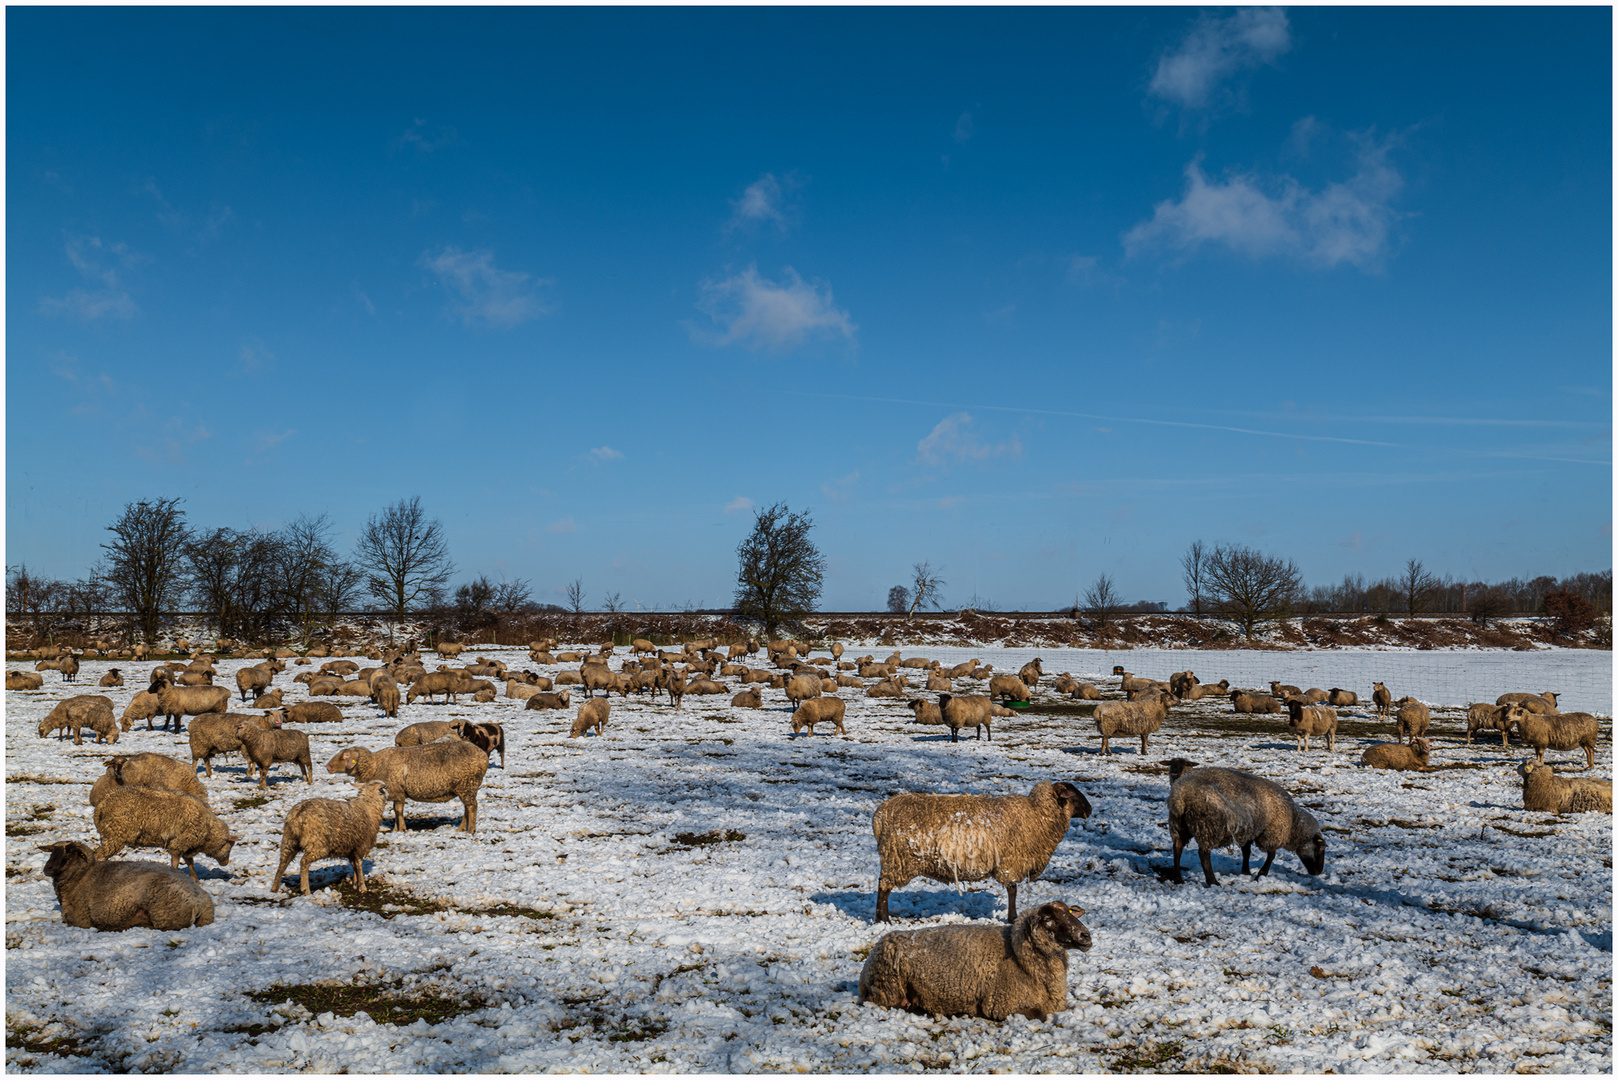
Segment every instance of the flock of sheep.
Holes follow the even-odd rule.
[[[686,695],[730,694],[734,708],[764,708],[764,690],[782,691],[794,736],[821,724],[845,733],[845,689],[904,701],[914,724],[945,726],[954,742],[966,728],[991,741],[994,721],[1019,716],[1045,675],[1037,658],[1012,676],[973,661],[948,668],[922,657],[844,660],[840,643],[818,658],[786,641],[718,647],[713,641],[688,643],[675,653],[638,639],[614,670],[610,643],[594,651],[555,651],[555,642],[532,642],[528,659],[553,674],[512,670],[496,659],[430,670],[419,654],[368,651],[369,668],[352,659],[268,654],[235,672],[236,690],[216,684],[215,658],[197,651],[188,664],[161,664],[117,719],[106,695],[88,694],[62,699],[40,723],[38,735],[114,744],[140,720],[179,732],[187,717],[191,763],[155,753],[113,754],[89,795],[100,846],[65,839],[42,847],[65,923],[110,931],[142,926],[171,930],[212,922],[214,902],[197,880],[193,858],[201,853],[226,866],[237,838],[209,805],[208,780],[215,756],[239,754],[264,788],[273,767],[290,763],[312,785],[314,764],[307,733],[287,725],[341,722],[342,710],[326,698],[363,698],[388,718],[418,699],[491,703],[500,692],[531,710],[572,710],[574,689],[582,696],[569,729],[572,738],[605,731],[612,695],[644,694],[678,709]],[[1018,915],[1017,885],[1039,878],[1074,820],[1092,815],[1090,801],[1071,783],[1042,781],[1027,795],[899,794],[880,803],[871,819],[880,861],[875,920],[887,923],[889,894],[919,877],[950,883],[994,880],[1007,892],[1007,926],[929,928],[888,933],[873,946],[859,979],[860,1000],[940,1014],[1041,1018],[1066,1008],[1068,951],[1092,945],[1080,909],[1055,900]],[[310,864],[328,858],[348,861],[357,891],[366,891],[363,869],[391,803],[393,830],[404,831],[407,802],[462,802],[461,831],[477,829],[478,791],[495,752],[506,763],[503,725],[462,719],[406,724],[387,748],[346,747],[326,762],[327,773],[353,776],[359,789],[351,799],[304,799],[286,814],[271,892],[300,856],[299,887],[308,894]],[[1180,881],[1184,848],[1195,839],[1207,886],[1217,885],[1210,854],[1217,848],[1239,847],[1245,876],[1253,847],[1264,853],[1263,877],[1282,848],[1296,854],[1310,875],[1323,873],[1327,848],[1320,824],[1279,785],[1244,771],[1169,760],[1168,826],[1173,845],[1172,881]],[[1340,710],[1360,704],[1354,691],[1270,685],[1270,693],[1201,682],[1188,670],[1159,683],[1115,668],[1122,701],[1064,674],[1050,688],[1074,701],[1095,701],[1094,720],[1106,756],[1113,738],[1140,738],[1142,756],[1172,708],[1185,701],[1227,695],[1238,714],[1284,713],[1301,752],[1317,737],[1334,753]],[[1591,769],[1599,730],[1594,716],[1558,712],[1555,694],[1512,694],[1468,708],[1466,736],[1498,730],[1503,747],[1514,729],[1536,758],[1521,765],[1524,807],[1552,812],[1611,811],[1611,782],[1561,776],[1544,763],[1547,750],[1584,750]],[[1431,710],[1376,683],[1370,700],[1376,716],[1393,719],[1397,741],[1372,745],[1360,757],[1368,768],[1428,768]],[[115,860],[124,847],[157,847],[170,854],[171,866]],[[75,681],[79,661],[68,654],[42,656],[39,667]],[[8,670],[7,691],[41,689],[43,674]],[[236,696],[260,708],[257,715],[229,711]],[[289,660],[307,669],[277,688]],[[987,693],[960,693],[961,682],[986,683]],[[100,680],[103,687],[123,685],[116,667]],[[438,659],[455,660],[462,647],[444,644]],[[301,684],[305,700],[282,701]],[[763,650],[767,667],[744,662]]]

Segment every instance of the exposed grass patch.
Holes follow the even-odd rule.
[[[344,906],[352,910],[370,912],[388,920],[400,915],[416,916],[454,910],[452,906],[441,901],[420,898],[385,881],[374,878],[367,879],[367,892],[362,894],[355,887],[351,875],[346,875],[325,888],[336,891]]]
[[[1553,829],[1540,831],[1536,830],[1517,830],[1500,824],[1491,824],[1490,827],[1514,836],[1526,838],[1542,838],[1551,836],[1556,834],[1557,830]]]
[[[21,773],[6,777],[6,784],[20,784],[24,783],[43,784],[78,784],[85,782],[81,779],[47,777],[39,774],[29,773]]]
[[[234,800],[233,804],[235,809],[240,810],[245,810],[254,809],[266,805],[270,801],[268,797],[264,796],[254,796]]]
[[[402,977],[389,982],[369,985],[337,984],[297,984],[273,986],[263,990],[247,992],[245,996],[259,1004],[276,1005],[289,1000],[316,1015],[327,1012],[346,1018],[364,1010],[376,1023],[405,1026],[421,1020],[433,1025],[485,1008],[485,999],[475,995],[457,995],[426,987],[405,992]]]
[[[7,1026],[5,1046],[8,1050],[18,1049],[31,1054],[49,1054],[67,1057],[87,1057],[90,1051],[84,1040],[73,1034],[45,1036],[41,1027],[24,1023]]]
[[[674,839],[676,843],[688,847],[708,846],[725,842],[738,842],[746,839],[745,833],[734,830],[713,830],[702,833],[681,832],[675,835]]]
[[[1171,1041],[1160,1043],[1147,1043],[1123,1052],[1113,1059],[1109,1064],[1111,1070],[1121,1072],[1156,1072],[1177,1070],[1165,1070],[1161,1067],[1166,1063],[1182,1057],[1184,1053],[1183,1045],[1178,1042]]]
[[[468,913],[492,916],[504,916],[519,917],[534,920],[545,920],[558,918],[553,912],[507,904],[500,904],[492,907],[474,910],[466,909]]]

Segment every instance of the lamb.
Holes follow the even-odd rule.
[[[1306,705],[1299,697],[1288,701],[1289,716],[1288,725],[1297,735],[1299,750],[1305,751],[1309,749],[1310,736],[1326,736],[1329,751],[1335,751],[1335,736],[1338,724],[1338,717],[1335,709],[1325,705]]]
[[[179,792],[200,799],[204,804],[208,803],[206,787],[195,778],[194,770],[182,761],[159,754],[146,752],[130,755],[114,755],[104,762],[108,770],[95,782],[90,791],[88,801],[93,810],[110,792],[124,786],[160,788]]]
[[[846,703],[841,699],[834,696],[824,696],[802,701],[791,715],[792,734],[797,735],[801,729],[806,728],[812,737],[815,723],[832,723],[838,734],[847,734],[844,722]]]
[[[1511,723],[1505,718],[1508,706],[1474,703],[1469,705],[1467,716],[1467,744],[1471,746],[1474,733],[1487,730],[1499,730],[1502,748],[1507,746]]]
[[[452,733],[455,721],[428,721],[415,723],[402,728],[395,736],[395,745],[401,747],[409,747],[425,745]]]
[[[998,675],[991,678],[989,688],[989,697],[994,698],[1001,698],[1012,701],[1025,702],[1029,701],[1031,696],[1027,685],[1020,678],[1007,675]]]
[[[759,687],[755,686],[753,688],[739,692],[732,697],[730,704],[734,707],[759,709],[763,707],[761,691]]]
[[[1146,755],[1150,734],[1158,731],[1170,708],[1179,703],[1179,699],[1168,693],[1161,693],[1155,701],[1145,700],[1130,702],[1104,701],[1097,705],[1093,715],[1102,739],[1103,755],[1110,755],[1110,739],[1114,736],[1141,737],[1141,754]]]
[[[564,691],[558,693],[538,693],[528,698],[525,706],[525,710],[567,709],[570,703],[570,692]]]
[[[359,792],[347,801],[319,798],[301,801],[288,813],[282,832],[279,867],[271,880],[270,893],[278,892],[287,866],[296,855],[302,853],[299,878],[302,894],[310,894],[309,868],[317,859],[346,858],[352,867],[357,892],[367,892],[362,863],[376,842],[388,795],[386,785],[378,780],[360,784]]]
[[[1397,701],[1398,710],[1396,714],[1398,736],[1400,741],[1426,735],[1431,719],[1431,713],[1427,706],[1414,698],[1408,696]]]
[[[164,730],[168,730],[171,723],[177,733],[182,727],[182,716],[227,712],[229,703],[230,693],[227,687],[211,686],[181,686],[153,683],[151,689],[158,696],[158,711],[165,716]]]
[[[241,723],[251,723],[265,731],[281,726],[281,721],[277,716],[268,714],[259,718],[240,714],[227,713],[202,716],[193,721],[189,734],[189,742],[192,758],[189,770],[193,777],[196,763],[200,759],[204,764],[206,775],[211,778],[211,759],[215,754],[242,753],[242,742],[235,731]]]
[[[1549,766],[1539,763],[1524,761],[1517,770],[1523,778],[1523,804],[1525,810],[1562,814],[1586,812],[1612,813],[1612,781],[1584,778],[1558,777]]]
[[[1240,714],[1260,714],[1278,713],[1286,711],[1275,698],[1257,692],[1237,689],[1230,692],[1234,712]]]
[[[159,712],[159,702],[157,694],[147,691],[140,691],[133,696],[120,718],[120,725],[124,731],[130,730],[136,720],[144,719],[148,721],[148,730],[151,730],[151,721]]]
[[[1559,711],[1557,703],[1558,693],[1547,691],[1537,694],[1514,692],[1500,695],[1496,701],[1496,705],[1504,706],[1514,704],[1520,705],[1528,711],[1544,715],[1554,714]]]
[[[61,841],[38,848],[50,855],[43,871],[52,881],[65,925],[108,931],[120,931],[139,926],[162,930],[179,930],[213,923],[214,900],[197,882],[180,871],[149,862],[97,861],[90,846],[79,841]]]
[[[1427,766],[1430,755],[1430,742],[1423,738],[1414,738],[1408,746],[1402,743],[1383,743],[1373,744],[1362,753],[1361,762],[1365,767],[1405,771],[1419,770]]]
[[[248,763],[247,776],[251,777],[255,765],[259,771],[259,788],[266,791],[268,771],[276,762],[295,762],[307,783],[313,784],[312,760],[307,733],[293,729],[273,728],[265,731],[249,720],[238,724],[236,733],[242,744],[242,752]]]
[[[1029,912],[1008,927],[950,926],[886,933],[872,948],[859,978],[859,1001],[941,1015],[975,1015],[1000,1022],[1017,1013],[1038,1021],[1067,1009],[1068,949],[1087,951],[1093,946],[1090,932],[1079,919],[1085,911],[1055,900]]]
[[[888,895],[917,877],[952,883],[992,879],[1007,888],[1008,922],[1015,922],[1017,883],[1040,876],[1075,816],[1088,819],[1092,807],[1076,787],[1066,782],[1039,781],[1029,795],[994,796],[906,793],[887,798],[873,814],[872,829],[877,841],[880,864],[875,921],[889,922]]]
[[[488,755],[466,741],[447,739],[422,746],[386,748],[374,753],[362,747],[350,747],[333,756],[327,767],[329,774],[347,773],[362,783],[380,779],[386,786],[389,800],[394,804],[394,831],[405,831],[404,806],[407,800],[437,803],[460,798],[465,812],[458,830],[474,834],[477,820],[477,795],[488,766]]]
[[[607,698],[593,698],[581,705],[570,731],[570,738],[581,738],[593,725],[598,736],[603,735],[611,704]]]
[[[486,755],[492,757],[497,751],[501,758],[500,767],[504,769],[505,738],[503,725],[493,722],[472,722],[464,720],[453,721],[452,730],[455,735],[484,751]]]
[[[103,675],[98,684],[101,687],[122,687],[125,683],[120,669],[116,668],[111,668]]]
[[[1520,736],[1525,744],[1535,749],[1537,762],[1543,765],[1546,749],[1564,751],[1582,747],[1587,755],[1586,770],[1593,769],[1596,743],[1599,737],[1599,726],[1595,717],[1588,713],[1578,712],[1554,715],[1541,715],[1531,712],[1519,705],[1507,705],[1506,720],[1517,725]]]
[[[255,702],[270,686],[274,678],[269,669],[261,664],[240,668],[236,674],[236,680],[243,702],[247,702],[247,694],[251,689]]]
[[[1309,875],[1319,875],[1325,867],[1326,845],[1321,829],[1314,816],[1296,805],[1286,791],[1274,782],[1237,770],[1205,766],[1182,771],[1171,783],[1168,806],[1174,860],[1171,881],[1182,883],[1181,859],[1187,842],[1195,838],[1207,888],[1219,884],[1212,867],[1211,854],[1216,847],[1239,846],[1243,854],[1242,874],[1248,874],[1252,847],[1257,846],[1268,855],[1257,876],[1266,876],[1279,849],[1284,848],[1296,852]]]
[[[942,724],[950,729],[952,742],[958,741],[959,731],[968,726],[974,727],[975,737],[982,739],[986,730],[992,742],[992,720],[994,712],[993,698],[977,695],[941,695],[938,704]]]
[[[59,740],[65,737],[64,732],[71,731],[75,744],[81,744],[81,728],[93,726],[92,719],[104,726],[106,721],[100,710],[104,708],[110,713],[112,702],[106,695],[79,695],[60,700],[40,722],[38,730],[40,737],[46,737],[52,732],[57,732]],[[96,728],[99,740],[101,731]]]
[[[193,857],[200,852],[209,856],[221,866],[228,865],[232,846],[238,840],[202,800],[182,793],[161,788],[119,787],[107,793],[93,813],[93,822],[102,841],[94,856],[97,860],[110,859],[128,846],[161,847],[171,855],[171,869],[183,858],[193,881],[197,880]]]
[[[15,671],[8,671],[6,675],[5,690],[10,691],[28,691],[41,689],[43,685],[43,677],[35,673]]]
[[[1391,694],[1382,682],[1374,682],[1372,698],[1376,713],[1382,717],[1388,716],[1391,709],[1393,700]]]
[[[808,675],[795,675],[787,680],[784,688],[786,696],[794,711],[798,709],[802,702],[820,697],[823,691],[818,676]]]

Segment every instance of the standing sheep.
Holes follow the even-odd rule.
[[[81,729],[88,726],[97,732],[99,742],[112,707],[111,699],[105,695],[80,695],[60,700],[40,722],[38,730],[40,737],[46,737],[54,731],[60,741],[70,731],[75,744],[82,744]]]
[[[240,668],[236,674],[236,680],[243,703],[247,701],[248,692],[252,691],[255,702],[268,690],[273,679],[272,673],[265,665],[255,665]]]
[[[271,880],[270,893],[278,892],[286,869],[293,858],[302,853],[299,878],[302,894],[310,895],[309,868],[314,861],[330,858],[347,859],[352,867],[357,892],[367,892],[362,863],[375,844],[388,797],[386,785],[378,780],[362,783],[355,797],[345,801],[320,798],[301,801],[288,813],[282,832],[279,866]]]
[[[136,926],[168,931],[212,924],[215,915],[213,898],[184,872],[147,862],[98,861],[89,845],[76,841],[61,841],[38,849],[50,855],[43,872],[51,879],[65,925],[106,931],[122,931]]]
[[[296,763],[305,781],[313,785],[312,759],[307,733],[294,729],[273,728],[266,731],[248,720],[237,725],[236,734],[242,745],[242,752],[248,763],[247,776],[251,778],[254,765],[259,769],[259,789],[267,790],[268,769],[278,762]]]
[[[991,699],[996,698],[1019,702],[1026,702],[1030,700],[1030,692],[1027,685],[1020,678],[1007,675],[997,675],[990,678],[989,695]]]
[[[1430,742],[1423,738],[1414,738],[1408,746],[1402,743],[1383,743],[1373,744],[1362,753],[1361,762],[1365,767],[1404,771],[1416,771],[1427,767],[1430,755]]]
[[[1018,678],[1030,689],[1037,687],[1039,678],[1043,675],[1041,659],[1037,657],[1025,665],[1019,670]]]
[[[216,860],[220,866],[228,865],[232,846],[238,840],[204,802],[186,794],[161,788],[119,787],[107,793],[93,812],[93,823],[102,841],[95,853],[96,860],[110,859],[128,846],[161,847],[171,855],[171,868],[183,858],[193,880],[197,879],[193,857],[200,852]]]
[[[786,682],[784,689],[787,698],[795,712],[800,706],[802,702],[820,697],[822,690],[820,679],[816,675],[804,674],[791,676]]]
[[[592,698],[582,704],[570,730],[570,738],[581,738],[593,725],[598,736],[604,735],[604,730],[609,716],[610,702],[607,698]]]
[[[1502,694],[1497,699],[1496,704],[1502,706],[1514,704],[1520,705],[1528,711],[1544,715],[1554,714],[1559,711],[1557,701],[1559,693],[1545,691],[1538,694],[1515,692]]]
[[[401,695],[398,685],[393,679],[384,677],[371,682],[371,699],[382,711],[384,717],[397,718]]]
[[[455,735],[477,747],[490,757],[496,752],[501,756],[500,767],[504,769],[505,737],[503,726],[495,722],[472,722],[463,719],[452,722],[452,730]]]
[[[460,798],[465,812],[457,831],[476,832],[478,792],[488,767],[488,755],[469,743],[457,739],[434,742],[423,746],[386,748],[374,753],[362,747],[350,747],[333,756],[327,767],[329,773],[350,775],[360,782],[382,781],[394,806],[394,831],[405,831],[404,805],[408,801],[439,803]]]
[[[1511,724],[1506,718],[1507,706],[1484,703],[1469,704],[1467,716],[1467,744],[1471,746],[1474,733],[1489,730],[1497,730],[1500,734],[1501,747],[1507,746]]]
[[[958,740],[960,731],[969,726],[973,726],[976,738],[982,739],[986,730],[992,742],[992,721],[994,714],[992,698],[979,695],[956,695],[940,694],[938,705],[941,723],[950,729],[952,743]]]
[[[1212,867],[1211,854],[1214,849],[1238,845],[1243,855],[1242,874],[1248,874],[1252,847],[1257,846],[1268,855],[1257,876],[1267,875],[1278,849],[1285,848],[1296,853],[1310,875],[1319,875],[1324,868],[1327,847],[1320,827],[1314,816],[1296,805],[1286,791],[1274,782],[1237,770],[1205,766],[1182,772],[1171,784],[1168,805],[1174,863],[1171,878],[1176,884],[1182,882],[1181,860],[1185,846],[1194,837],[1208,888],[1219,884]]]
[[[1055,900],[1023,915],[1006,927],[950,926],[886,933],[872,948],[859,978],[859,1000],[888,1007],[912,1009],[935,1015],[973,1015],[999,1021],[1017,1013],[1037,1021],[1067,1009],[1068,950],[1088,951],[1093,945],[1090,932],[1079,919],[1085,911]]]
[[[1141,755],[1147,754],[1149,735],[1159,730],[1170,708],[1179,703],[1179,699],[1168,693],[1160,693],[1156,700],[1145,700],[1130,702],[1104,701],[1096,706],[1093,716],[1102,739],[1102,753],[1110,756],[1110,739],[1115,736],[1141,737]]]
[[[175,686],[166,680],[152,683],[150,690],[158,696],[158,711],[165,716],[164,731],[172,724],[176,733],[182,729],[182,717],[190,715],[228,712],[230,693],[227,687],[213,686]]]
[[[1372,699],[1377,715],[1384,718],[1388,716],[1391,710],[1393,699],[1391,693],[1382,682],[1374,682]]]
[[[1553,715],[1539,715],[1515,704],[1507,706],[1506,720],[1518,727],[1519,734],[1525,744],[1535,749],[1537,761],[1543,765],[1546,749],[1562,751],[1584,748],[1587,756],[1586,770],[1593,769],[1596,744],[1599,738],[1599,726],[1595,717],[1587,713],[1577,712]]]
[[[411,747],[429,744],[450,734],[456,721],[426,721],[407,725],[396,734],[395,745],[401,747]]]
[[[1427,706],[1413,697],[1404,697],[1397,702],[1398,709],[1396,715],[1398,738],[1403,741],[1426,735],[1431,721],[1431,712]]]
[[[1015,921],[1017,883],[1040,876],[1075,816],[1088,819],[1092,808],[1074,784],[1040,781],[1029,795],[993,796],[905,793],[888,798],[873,814],[872,827],[878,846],[880,865],[875,921],[889,922],[888,894],[919,876],[951,884],[992,878],[1007,889],[1008,921]]]
[[[1334,752],[1338,718],[1336,711],[1328,705],[1305,705],[1301,699],[1293,698],[1288,701],[1289,716],[1288,725],[1297,735],[1299,751],[1309,750],[1309,737],[1314,736],[1324,736],[1328,742],[1328,750]]]
[[[211,759],[215,754],[241,753],[242,743],[235,730],[241,723],[250,723],[266,731],[280,726],[280,721],[273,715],[254,717],[241,714],[226,713],[209,715],[196,718],[190,727],[189,742],[192,758],[190,769],[193,776],[197,760],[203,761],[207,777],[211,777]]]
[[[791,720],[793,734],[797,735],[801,729],[807,728],[810,736],[814,733],[813,728],[816,723],[832,723],[838,734],[846,734],[844,723],[846,704],[843,700],[834,696],[825,696],[802,701],[794,711]]]
[[[1612,813],[1612,782],[1608,780],[1560,777],[1546,764],[1524,761],[1517,770],[1523,778],[1523,804],[1525,810],[1561,814],[1588,812]]]

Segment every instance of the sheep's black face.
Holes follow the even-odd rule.
[[[1092,810],[1091,805],[1082,793],[1075,785],[1065,782],[1060,782],[1054,785],[1058,800],[1067,810],[1071,819],[1076,818],[1087,819],[1091,816]]]
[[[1326,843],[1322,834],[1317,833],[1299,848],[1298,854],[1307,871],[1311,875],[1318,875],[1323,872],[1326,858]]]
[[[71,842],[59,842],[55,844],[40,846],[39,850],[48,852],[50,856],[43,870],[44,874],[53,880],[59,877],[74,860],[86,862],[90,861],[85,851],[81,850],[82,845]]]
[[[1049,933],[1055,942],[1066,950],[1089,951],[1093,945],[1089,929],[1076,917],[1083,914],[1083,909],[1073,909],[1058,901],[1041,906],[1037,916],[1040,926]]]

